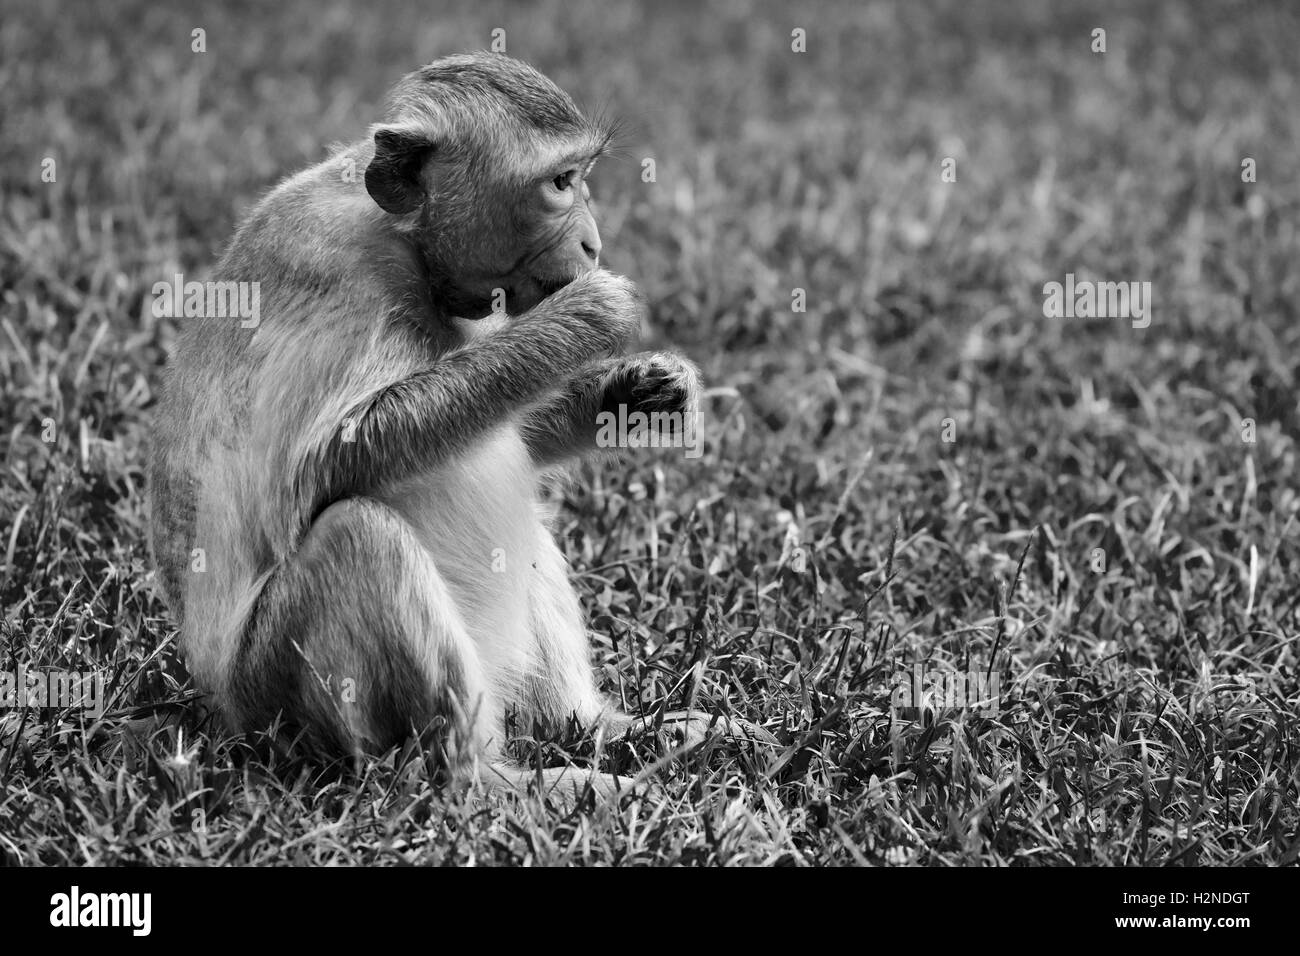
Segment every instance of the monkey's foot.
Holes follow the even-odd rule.
[[[698,711],[678,711],[665,714],[660,718],[655,716],[633,719],[622,734],[623,739],[633,742],[652,735],[693,748],[715,737],[739,743],[753,742],[774,747],[779,745],[777,739],[763,727],[740,718],[713,715]]]
[[[596,803],[607,803],[636,790],[633,779],[572,765],[538,770],[516,764],[495,763],[482,770],[478,778],[485,791],[493,793],[508,792],[520,795],[530,793],[547,798],[567,808],[578,806],[589,797]]]

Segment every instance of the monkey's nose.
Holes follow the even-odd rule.
[[[581,245],[584,252],[593,263],[597,261],[601,250],[601,245],[598,239],[594,241],[583,241]]]

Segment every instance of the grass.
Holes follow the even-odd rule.
[[[1300,93],[1293,67],[1300,18],[1281,4],[729,3],[704,16],[684,5],[500,4],[241,4],[225,16],[199,4],[33,5],[0,21],[0,525],[3,669],[44,666],[105,671],[117,694],[104,718],[37,710],[0,715],[0,861],[10,864],[240,863],[713,864],[1293,864],[1300,855],[1298,444]],[[628,119],[622,154],[595,178],[610,265],[644,284],[659,335],[699,361],[709,385],[703,458],[644,451],[579,471],[559,520],[606,686],[634,711],[689,703],[764,723],[784,744],[776,754],[715,746],[683,757],[663,776],[663,798],[566,813],[535,801],[486,803],[434,792],[415,767],[378,759],[350,779],[194,725],[128,761],[114,732],[145,707],[189,697],[168,614],[149,586],[143,486],[152,389],[175,327],[147,307],[153,282],[210,267],[241,213],[272,182],[362,133],[397,74],[444,53],[485,47],[498,26],[509,45],[587,103]],[[1042,285],[1068,274],[1153,283],[1153,322],[1044,318]],[[998,676],[1002,692],[992,710],[891,708],[894,681],[915,665]],[[792,28],[807,29],[807,54],[790,51]],[[1106,53],[1089,50],[1096,26],[1107,29]],[[1256,160],[1257,182],[1241,182],[1242,158]],[[207,53],[191,52],[193,28],[205,28]],[[656,183],[641,181],[643,157],[656,159]],[[956,159],[957,182],[941,181],[943,158]],[[56,160],[57,182],[41,182],[44,158]]]

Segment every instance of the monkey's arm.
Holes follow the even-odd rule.
[[[530,409],[522,424],[522,431],[535,464],[541,469],[584,454],[596,448],[602,413],[613,415],[615,421],[624,421],[632,412],[695,415],[698,403],[698,374],[690,363],[672,353],[656,352],[599,361],[583,368],[566,380],[560,389]]]
[[[605,273],[589,273],[545,300],[517,322],[437,359],[431,366],[401,380],[380,385],[353,406],[339,426],[297,469],[297,492],[310,514],[343,497],[400,481],[448,459],[531,402],[576,366],[619,350],[639,330],[643,308],[638,293],[628,280]]]

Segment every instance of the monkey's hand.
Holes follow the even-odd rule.
[[[545,299],[525,316],[526,321],[546,322],[560,325],[569,332],[578,348],[568,358],[578,364],[596,358],[621,354],[640,337],[647,309],[643,294],[633,282],[625,277],[597,269],[580,276]]]
[[[523,424],[523,432],[535,462],[540,468],[589,452],[598,447],[610,447],[626,438],[629,445],[659,447],[682,445],[691,457],[700,450],[697,422],[699,394],[698,375],[693,364],[672,353],[655,352],[620,358],[607,358],[585,366],[572,373],[558,391],[531,409]]]
[[[618,361],[605,373],[602,383],[601,410],[619,415],[639,412],[649,416],[658,413],[660,417],[650,421],[660,423],[675,433],[664,437],[681,437],[674,432],[698,414],[700,389],[698,373],[694,365],[678,355],[663,351],[636,355]]]

